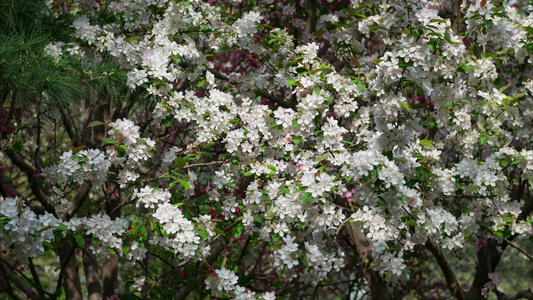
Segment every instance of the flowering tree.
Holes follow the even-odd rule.
[[[490,294],[500,299],[533,299],[531,246],[533,198],[530,190],[533,174],[532,122],[533,96],[533,16],[522,2],[401,0],[159,1],[48,1],[46,5],[32,1],[0,1],[0,35],[1,155],[0,248],[0,290],[11,298],[57,299],[148,298],[160,299],[209,298],[265,299],[308,297],[363,299],[441,298],[486,299]]]

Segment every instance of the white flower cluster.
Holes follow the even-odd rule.
[[[161,167],[164,172],[168,171],[168,168],[176,158],[178,153],[182,151],[183,149],[173,146],[175,147],[171,147],[164,155],[161,160]]]
[[[149,85],[148,92],[160,101],[156,113],[159,119],[168,116],[194,130],[190,138],[189,150],[207,143],[222,141],[224,147],[239,163],[227,162],[212,172],[207,185],[208,201],[221,203],[220,212],[224,221],[235,221],[237,207],[243,214],[244,236],[259,232],[259,239],[269,241],[278,234],[285,243],[273,253],[274,266],[290,280],[298,276],[304,281],[316,283],[343,266],[344,253],[328,244],[321,234],[333,235],[346,218],[341,207],[331,202],[340,195],[358,209],[351,217],[361,227],[370,243],[375,260],[391,281],[409,277],[403,255],[431,237],[448,249],[461,247],[465,237],[459,232],[479,230],[475,221],[488,221],[495,226],[519,215],[521,201],[511,201],[503,164],[510,163],[523,170],[524,180],[533,175],[533,151],[526,149],[519,153],[506,145],[529,141],[533,116],[531,112],[533,83],[529,80],[523,84],[502,70],[530,56],[524,46],[533,17],[524,17],[515,9],[503,6],[501,11],[490,3],[465,6],[468,39],[454,33],[450,20],[441,17],[434,2],[423,0],[377,5],[369,11],[357,0],[350,1],[365,17],[336,12],[319,17],[318,27],[326,28],[341,19],[344,25],[324,33],[320,39],[298,41],[284,29],[275,28],[266,34],[276,43],[266,50],[266,38],[255,35],[272,5],[246,12],[232,24],[225,24],[219,6],[199,1],[179,2],[126,0],[111,3],[108,9],[138,36],[118,35],[116,28],[92,26],[86,16],[74,21],[75,36],[107,52],[129,71],[127,84],[132,88]],[[153,211],[168,236],[156,236],[151,242],[174,252],[182,259],[199,258],[210,250],[197,234],[198,228],[205,227],[210,238],[215,235],[209,215],[196,215],[192,220],[202,225],[197,227],[183,215],[179,207],[170,205],[170,190],[145,187],[134,191],[137,203]],[[121,184],[136,180],[155,143],[149,139],[141,140],[140,128],[127,118],[110,123],[109,135],[127,147],[126,157],[119,157],[112,146],[103,158],[122,168],[119,177]],[[218,74],[205,69],[216,68],[217,58],[207,60],[204,49],[222,49],[223,44],[243,51],[262,62],[256,66],[228,68],[232,61],[223,67],[231,87],[222,89],[224,79],[217,83]],[[67,153],[61,157],[60,176],[78,183],[86,177],[71,179],[85,167],[91,172],[101,172],[100,162],[89,162],[89,152]],[[218,296],[224,291],[237,298],[251,295],[239,286],[234,272],[223,269],[205,283]],[[460,196],[459,192],[492,197],[468,199],[469,213],[457,218],[450,212],[456,208],[434,206],[437,198]],[[244,199],[229,193],[242,179],[243,170],[256,177],[247,187]],[[201,80],[207,83],[200,94],[195,89],[172,91],[178,82]],[[161,169],[166,172],[182,148],[173,147],[161,157]],[[321,49],[336,49],[340,61],[354,61],[352,67],[318,56]],[[285,101],[288,106],[272,108],[271,99],[259,98],[258,89]],[[524,223],[510,221],[513,233],[528,233]],[[46,51],[54,58],[61,56],[60,45],[50,45]],[[295,16],[293,5],[281,5],[284,14]],[[304,257],[309,265],[300,275],[295,272]],[[185,32],[194,27],[205,31],[192,38]],[[296,18],[293,26],[304,30],[306,23]],[[415,218],[414,232],[406,229],[406,217],[412,223]],[[295,242],[300,231],[305,250]],[[526,89],[528,93],[509,102],[510,98]],[[423,138],[431,138],[434,144],[421,146]],[[189,170],[190,184],[194,186],[196,174]],[[151,14],[155,7],[164,7],[157,16]],[[77,45],[72,44],[68,51],[78,53]],[[132,256],[141,257],[136,244]],[[411,31],[413,23],[424,29]],[[487,48],[495,55],[481,55]],[[475,52],[467,46],[475,40]],[[192,196],[192,187],[183,195]],[[185,60],[192,68],[182,68]],[[509,90],[498,89],[507,83]]]
[[[148,186],[134,192],[134,197],[139,199],[139,202],[148,208],[156,209],[152,216],[162,224],[165,231],[171,237],[161,237],[157,236],[149,242],[153,244],[158,244],[168,249],[173,249],[179,257],[184,259],[197,258],[201,258],[201,253],[196,253],[201,244],[201,239],[196,233],[193,223],[184,217],[179,207],[173,205],[169,203],[171,195],[168,190],[163,190],[153,189]],[[204,247],[203,251],[209,251],[209,247]]]
[[[233,299],[245,300],[249,300],[256,299],[255,293],[245,289],[245,288],[238,285],[238,277],[234,272],[223,267],[223,268],[215,270],[217,277],[208,277],[204,282],[206,285],[206,289],[212,290],[212,295],[219,297],[222,295],[222,292],[231,293]],[[275,298],[269,298],[274,300]]]
[[[128,73],[127,78],[127,85],[134,89],[138,86],[140,86],[146,82],[148,81],[147,75],[148,76],[147,72],[143,69],[135,69]]]
[[[145,186],[144,188],[138,189],[134,191],[133,198],[138,199],[137,208],[141,203],[147,208],[154,208],[160,204],[167,202],[171,198],[171,194],[168,190],[154,189],[149,186]]]
[[[263,19],[259,12],[248,12],[244,14],[241,18],[234,22],[232,29],[236,34],[240,38],[246,37],[248,35],[256,31],[256,27],[259,22]]]
[[[380,273],[385,274],[389,280],[393,282],[398,280],[403,277],[405,277],[407,273],[406,266],[403,259],[403,251],[399,251],[398,253],[385,252],[384,254],[379,256],[375,261],[381,266]]]
[[[75,154],[74,155],[72,150],[65,152],[59,157],[60,161],[57,165],[53,165],[45,169],[43,173],[46,177],[50,179],[58,176],[62,183],[77,183],[82,184],[86,181],[91,181],[95,185],[100,185],[106,181],[108,169],[111,165],[110,161],[106,159],[105,153],[97,149],[90,149],[88,150],[82,150]]]
[[[458,163],[453,171],[453,175],[459,175],[461,178],[468,177],[473,180],[473,186],[477,186],[480,188],[475,191],[482,195],[489,195],[489,189],[496,187],[497,183],[505,180],[505,177],[500,172],[502,168],[497,160],[500,155],[498,152],[484,160],[483,164],[479,164],[475,161],[470,159],[465,159]],[[452,190],[456,190],[453,186]]]
[[[302,185],[308,187],[307,192],[311,193],[314,198],[319,197],[324,193],[330,191],[335,185],[333,181],[334,177],[324,172],[320,173],[315,169],[313,168],[308,170],[304,171],[301,180]]]
[[[296,50],[297,52],[302,54],[303,56],[303,63],[309,63],[313,61],[317,56],[317,53],[319,49],[318,45],[314,42],[306,45],[302,45],[297,47]]]
[[[56,63],[58,63],[63,53],[62,48],[62,47],[66,44],[62,42],[58,42],[54,43],[51,43],[46,46],[45,45],[44,51],[46,55],[52,57]]]
[[[119,119],[115,121],[108,124],[112,129],[108,133],[112,138],[119,139],[124,142],[127,147],[137,144],[137,140],[141,137],[139,131],[140,127],[135,125],[133,121],[126,119]]]
[[[452,214],[440,207],[437,207],[432,209],[426,209],[426,211],[418,214],[419,220],[416,222],[421,225],[420,229],[425,231],[428,237],[433,237],[437,240],[443,242],[443,247],[451,250],[455,248],[463,248],[463,233],[459,232],[459,222]],[[444,235],[440,234],[442,230],[446,234]]]
[[[360,221],[363,229],[368,232],[366,236],[370,243],[373,250],[373,253],[378,254],[382,253],[387,247],[386,243],[389,241],[395,241],[400,235],[400,227],[404,227],[399,224],[395,224],[389,221],[382,215],[386,214],[378,208],[374,209],[368,206],[364,206],[350,217],[355,221]]]
[[[70,219],[69,221],[64,223],[69,229],[70,231],[75,232],[83,233],[99,240],[96,247],[91,243],[91,247],[95,253],[102,254],[109,254],[108,249],[111,248],[122,254],[123,241],[120,236],[125,232],[128,226],[128,221],[124,219],[120,218],[113,220],[107,215],[103,214],[97,214],[89,217],[75,218]]]
[[[285,244],[281,246],[281,248],[274,251],[274,264],[278,271],[278,274],[281,274],[283,272],[285,265],[289,269],[291,269],[299,264],[298,257],[298,244],[294,242],[295,238],[289,235],[282,238]]]
[[[345,266],[344,253],[340,248],[336,254],[326,251],[327,245],[323,244],[315,244],[306,242],[304,243],[306,251],[305,257],[309,267],[304,274],[302,279],[305,282],[316,284],[327,277],[330,272],[334,271],[338,272]]]
[[[136,261],[141,261],[146,258],[146,254],[148,250],[140,246],[138,242],[134,241],[135,242],[131,243],[128,251],[126,255],[126,259],[128,260],[127,265],[127,267],[132,267],[134,266]]]
[[[89,44],[93,44],[96,40],[97,36],[99,33],[101,29],[97,26],[91,25],[89,22],[88,17],[84,15],[74,21],[73,25],[71,25],[75,30],[75,36],[81,39],[85,39]]]
[[[4,250],[11,250],[20,260],[25,262],[29,258],[37,257],[43,254],[45,250],[43,245],[44,241],[50,243],[54,238],[53,230],[59,224],[59,220],[46,211],[43,215],[36,215],[30,208],[26,206],[21,198],[2,198],[0,201],[0,221],[2,234],[0,234],[0,246]]]
[[[140,127],[135,125],[133,121],[123,118],[125,119],[119,119],[108,124],[112,128],[108,132],[109,136],[117,140],[118,143],[122,143],[126,146],[125,157],[118,157],[117,151],[112,147],[108,147],[107,151],[110,155],[110,160],[116,165],[122,167],[118,176],[119,182],[123,188],[126,184],[126,183],[134,181],[139,177],[138,170],[143,168],[142,162],[148,161],[150,157],[152,149],[155,147],[155,142],[149,138],[141,139],[140,133],[139,131]]]

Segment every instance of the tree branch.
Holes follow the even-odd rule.
[[[474,276],[474,280],[470,289],[465,295],[466,299],[473,300],[484,300],[485,298],[482,294],[482,290],[485,285],[489,280],[488,274],[494,272],[497,266],[502,255],[508,244],[505,240],[500,246],[501,251],[497,248],[498,244],[498,241],[494,239],[489,239],[486,246],[481,249],[477,254],[478,259],[478,263],[476,267],[476,271]]]
[[[30,257],[28,260],[31,273],[35,283],[36,288],[37,288],[39,296],[41,299],[45,298],[45,293],[44,291],[35,267],[33,263],[33,259]]]
[[[31,287],[30,287],[25,283],[17,276],[7,268],[3,265],[0,265],[4,273],[9,281],[13,282],[14,285],[20,290],[28,296],[28,298],[33,299],[39,299],[39,296],[35,293]],[[34,296],[29,296],[32,295]]]
[[[461,12],[461,8],[462,0],[453,0],[453,11],[451,23],[452,23],[452,28],[453,32],[457,35],[463,30],[462,22],[461,17],[462,19]]]
[[[316,31],[317,15],[317,1],[315,0],[306,0],[306,11],[307,19],[305,31],[307,34],[311,35]]]
[[[290,108],[295,109],[296,107],[295,103],[291,101],[286,101],[279,97],[271,94],[263,90],[256,90],[255,93],[266,99],[273,102],[284,108]]]
[[[350,222],[345,227],[345,231],[348,237],[349,242],[354,246],[358,257],[359,263],[362,268],[373,298],[373,299],[388,300],[392,299],[389,293],[387,286],[379,274],[374,270],[370,268],[372,260],[370,252],[367,248],[368,244],[366,237],[359,227]]]
[[[66,216],[67,220],[71,218],[81,207],[83,203],[84,200],[88,194],[91,189],[92,185],[91,182],[86,182],[80,187],[79,188],[72,201],[74,204],[71,215]]]
[[[79,137],[73,129],[73,126],[68,122],[70,121],[64,113],[62,111],[62,122],[66,131],[70,138],[73,146],[76,147],[80,146],[81,145]]]
[[[26,174],[28,180],[31,184],[31,189],[33,193],[37,199],[44,207],[46,211],[55,215],[55,209],[50,203],[49,197],[48,197],[40,183],[36,180],[35,175],[42,173],[35,165],[18,153],[12,152],[11,153],[7,153],[13,163]]]
[[[466,299],[464,295],[461,291],[461,288],[448,261],[446,256],[440,247],[434,240],[430,238],[426,243],[426,248],[433,254],[437,261],[444,275],[449,289],[455,297],[459,300],[464,300]]]
[[[63,277],[65,277],[65,273],[67,273],[67,277],[65,280],[65,291],[68,299],[82,299],[81,291],[81,287],[79,275],[78,270],[78,265],[76,261],[72,259],[75,253],[75,248],[70,240],[64,240],[59,246],[57,250],[59,255],[61,268],[54,295],[58,295],[59,290],[63,282]],[[56,300],[56,297],[52,298]]]
[[[89,300],[99,300],[103,299],[102,289],[98,272],[98,264],[94,255],[89,247],[85,247],[82,252],[83,258],[83,265],[86,278],[86,283],[88,294]]]

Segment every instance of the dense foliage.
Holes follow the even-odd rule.
[[[61,1],[0,0],[0,228],[0,298],[31,299],[207,299],[211,298],[264,299],[318,298],[339,299],[487,299],[533,299],[532,232],[533,186],[533,20],[532,7],[518,1],[350,0],[309,0],[183,1],[177,0]]]

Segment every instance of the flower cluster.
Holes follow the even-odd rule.
[[[255,292],[247,291],[245,288],[238,285],[238,279],[239,279],[233,271],[223,268],[215,270],[216,277],[210,277],[205,280],[206,288],[212,290],[213,295],[220,296],[224,292],[228,293],[232,293],[233,298],[242,300],[249,299],[255,299]]]
[[[46,242],[50,243],[54,238],[54,228],[59,224],[59,220],[46,211],[43,215],[36,215],[29,207],[25,205],[23,198],[4,198],[0,199],[0,228],[2,232],[0,239],[3,250],[11,249],[20,261],[26,262],[28,258],[33,258],[38,257],[44,254],[45,250],[43,243]]]
[[[54,178],[57,174],[61,183],[75,183],[82,184],[86,181],[91,181],[95,185],[101,185],[107,179],[107,172],[111,164],[107,159],[105,153],[97,149],[90,149],[88,150],[82,150],[74,154],[72,150],[66,151],[59,157],[60,161],[57,165],[53,165],[45,170],[44,175],[48,178]]]

